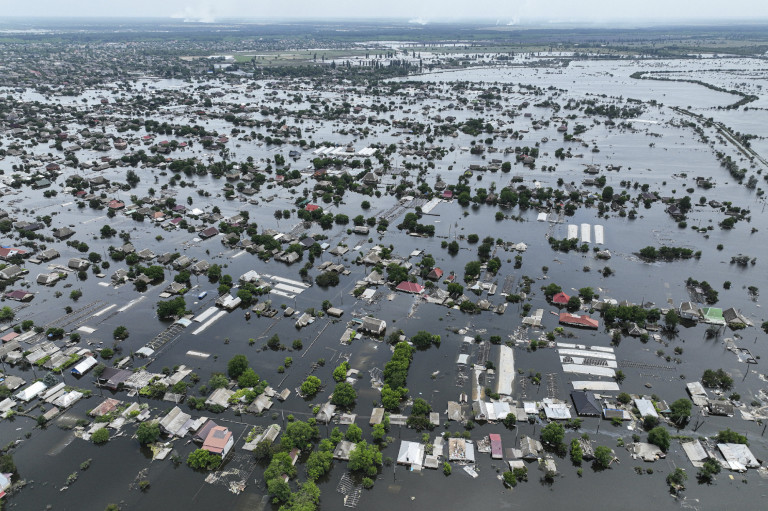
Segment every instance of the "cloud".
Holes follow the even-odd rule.
[[[196,6],[186,5],[182,11],[174,13],[171,18],[182,19],[186,22],[207,23],[215,23],[215,8],[210,2],[198,2]]]

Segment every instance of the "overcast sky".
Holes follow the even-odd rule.
[[[254,19],[285,18],[299,19],[318,18],[400,18],[422,23],[443,20],[489,19],[501,24],[540,22],[595,22],[618,21],[628,22],[650,20],[661,21],[747,19],[768,19],[768,1],[764,0],[589,0],[390,0],[380,1],[358,0],[79,0],[5,0],[1,2],[4,16],[107,16],[130,17],[172,17],[209,22],[222,18],[249,18]]]

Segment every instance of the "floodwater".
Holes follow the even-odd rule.
[[[669,306],[689,299],[684,283],[687,277],[709,281],[720,293],[719,307],[735,307],[759,326],[736,333],[761,363],[748,368],[723,347],[722,338],[705,340],[706,325],[680,328],[678,337],[658,343],[625,338],[616,349],[617,360],[631,363],[622,390],[632,393],[653,393],[669,402],[686,396],[684,382],[698,379],[705,368],[724,368],[734,377],[736,390],[748,404],[766,384],[759,378],[766,349],[760,300],[748,297],[747,284],[768,290],[761,247],[768,226],[762,199],[732,180],[714,159],[713,148],[696,140],[694,133],[668,123],[681,117],[665,107],[647,107],[642,119],[655,123],[633,123],[634,130],[594,126],[583,136],[601,151],[571,146],[585,157],[561,161],[542,156],[538,161],[557,166],[556,173],[513,166],[511,173],[485,173],[471,186],[504,188],[516,173],[554,188],[558,178],[580,184],[585,163],[622,165],[621,172],[602,172],[618,193],[621,179],[650,185],[650,190],[680,197],[696,176],[712,177],[717,184],[712,190],[697,189],[693,196],[732,202],[752,211],[751,222],[739,222],[731,232],[716,227],[722,215],[708,206],[694,206],[686,228],[679,228],[658,203],[638,211],[638,218],[598,217],[596,208],[579,210],[562,224],[536,222],[536,211],[518,212],[524,221],[493,221],[494,207],[461,208],[457,203],[443,203],[421,221],[436,225],[436,237],[429,239],[407,237],[395,228],[405,209],[384,235],[357,236],[336,225],[326,232],[314,225],[308,232],[327,234],[330,245],[362,246],[340,258],[324,254],[316,264],[328,260],[343,262],[352,272],[334,289],[312,287],[292,299],[272,296],[273,306],[287,305],[302,311],[328,300],[345,311],[342,322],[321,318],[298,332],[291,318],[244,318],[242,310],[229,314],[197,336],[195,324],[159,353],[149,371],[183,364],[194,369],[204,383],[235,354],[244,353],[257,373],[275,388],[296,389],[311,371],[326,385],[315,400],[305,401],[293,395],[260,417],[226,412],[213,418],[234,431],[237,453],[250,426],[285,422],[287,414],[302,420],[333,391],[332,371],[343,356],[362,373],[355,412],[367,438],[367,417],[380,396],[369,385],[369,370],[383,367],[392,354],[387,344],[366,338],[347,347],[338,342],[350,318],[367,314],[387,320],[389,333],[400,328],[409,336],[423,329],[442,336],[440,347],[415,353],[407,384],[412,396],[424,398],[440,413],[470,385],[457,385],[457,358],[463,348],[462,328],[472,335],[508,337],[520,324],[520,309],[512,304],[501,317],[487,312],[471,316],[398,293],[391,302],[384,287],[372,305],[356,300],[349,292],[370,270],[352,263],[376,243],[392,247],[403,258],[417,248],[433,255],[441,269],[462,275],[465,263],[476,259],[476,247],[463,242],[456,257],[440,247],[441,241],[470,233],[528,244],[521,269],[513,269],[514,253],[498,249],[502,267],[497,278],[500,286],[508,275],[533,277],[531,308],[545,308],[543,332],[558,326],[539,288],[554,281],[568,293],[589,285],[604,297]],[[456,464],[448,480],[440,471],[407,472],[403,467],[384,466],[372,490],[363,492],[359,509],[383,510],[401,507],[519,509],[542,506],[555,509],[638,508],[651,502],[656,509],[730,509],[736,501],[741,509],[761,509],[767,484],[754,470],[744,475],[721,473],[713,486],[700,485],[677,440],[665,460],[652,464],[632,460],[617,440],[631,441],[632,431],[587,418],[581,431],[568,433],[566,440],[585,431],[600,445],[613,447],[621,463],[597,473],[586,464],[581,478],[567,458],[557,460],[559,475],[548,485],[535,464],[529,464],[529,482],[508,491],[498,479],[503,464],[478,453],[478,479],[469,478]],[[154,461],[132,436],[135,426],[127,425],[121,435],[100,448],[53,424],[37,430],[31,418],[0,422],[1,443],[21,439],[13,455],[21,475],[30,485],[8,500],[8,509],[102,510],[108,502],[122,502],[125,509],[260,509],[265,490],[259,465],[247,476],[248,486],[240,496],[204,481],[205,475],[167,461]],[[760,112],[722,111],[713,108],[732,103],[735,97],[692,84],[630,80],[633,71],[677,68],[686,71],[697,62],[644,62],[637,63],[577,62],[565,69],[487,69],[422,75],[415,80],[527,83],[567,90],[559,100],[591,94],[628,97],[693,108],[742,131],[765,135]],[[222,265],[235,278],[249,270],[298,280],[299,263],[291,267],[225,248],[217,239],[194,242],[195,233],[168,231],[118,215],[113,220],[89,208],[78,210],[63,193],[50,200],[25,188],[20,197],[4,197],[5,208],[25,208],[32,215],[55,214],[54,226],[74,225],[77,238],[99,253],[122,242],[94,239],[103,223],[128,231],[137,250],[174,251]],[[65,304],[77,308],[96,301],[119,307],[143,296],[131,287],[99,286],[90,271],[86,282],[78,283],[74,275],[51,289],[39,287],[33,304],[18,315],[44,325],[63,315]],[[262,189],[262,196],[274,196],[273,202],[256,205],[216,197],[224,182],[207,176],[193,181],[214,196],[201,198],[194,189],[176,187],[176,201],[206,210],[217,204],[226,217],[244,209],[261,228],[289,231],[298,219],[275,220],[274,210],[290,208],[296,196],[281,188]],[[84,325],[97,329],[85,339],[111,345],[111,333],[118,325],[127,325],[131,336],[120,344],[123,354],[134,352],[168,325],[155,319],[154,309],[162,284],[125,311],[90,318]],[[613,258],[605,263],[588,254],[552,252],[545,237],[565,238],[568,224],[603,224]],[[533,371],[552,376],[554,397],[569,400],[570,381],[583,378],[563,373],[555,350],[514,349],[518,379]],[[727,427],[748,435],[753,452],[763,460],[768,452],[762,426],[737,417],[694,417],[682,436],[707,436]],[[450,185],[478,157],[459,150],[473,139],[463,134],[442,144],[456,146],[425,178],[431,186],[439,173]],[[665,244],[702,250],[701,260],[643,264],[633,254],[644,246]],[[335,490],[346,464],[335,461],[333,471],[321,481],[321,509],[343,509],[342,496]],[[189,310],[198,313],[213,305],[216,286],[203,277],[191,278],[195,288],[186,295]],[[495,424],[474,427],[472,439],[498,432],[507,448],[521,435],[537,436],[542,426],[523,424],[511,432]],[[552,153],[563,145],[553,125],[500,145],[532,145],[548,136],[539,151]],[[669,497],[663,478],[677,466],[690,474],[683,502]],[[124,200],[167,182],[158,169],[144,169],[137,190],[115,194]],[[601,328],[598,332],[576,331],[565,341],[608,347],[611,336]],[[400,439],[417,440],[421,434],[393,426],[384,456],[395,459]],[[344,143],[357,140],[328,124],[318,125],[313,139]],[[243,143],[235,157],[265,158],[288,150]],[[83,418],[101,399],[98,390],[65,413],[66,420]],[[339,207],[328,205],[330,212],[357,215],[362,197],[348,193]],[[289,348],[293,339],[303,340],[302,351],[261,349],[274,333]],[[388,131],[354,142],[357,148],[375,142],[395,143],[405,137]],[[94,462],[68,490],[60,491],[68,476],[90,457]],[[385,211],[396,205],[396,198],[382,194],[365,216]],[[728,263],[738,252],[757,257],[757,264],[743,269]],[[548,388],[527,384],[526,399],[547,398]],[[179,439],[173,446],[183,461],[195,446]],[[88,375],[79,381],[65,373],[65,383],[94,390]],[[675,346],[684,348],[679,364],[659,358],[657,349],[673,357]],[[83,289],[83,298],[72,304],[63,284]],[[173,404],[150,400],[155,415],[162,415]],[[549,110],[530,107],[534,119],[548,118]],[[135,484],[144,478],[152,481],[150,490],[141,493]],[[209,121],[207,128],[227,132],[224,121]],[[62,261],[78,254],[61,244]],[[288,355],[294,362],[283,374],[277,371]],[[212,354],[206,360],[187,355],[188,350]],[[653,468],[653,474],[635,475],[634,467]],[[598,271],[609,265],[616,274],[605,278]],[[469,110],[454,112],[459,119],[477,115]],[[184,86],[182,82],[162,81],[154,86]],[[116,178],[123,170],[111,168],[104,177]],[[397,183],[397,177],[384,176],[382,185]],[[202,289],[210,293],[198,304],[195,298]],[[690,228],[714,226],[706,235]],[[112,262],[108,275],[125,264]],[[35,377],[31,370],[22,373],[29,382]],[[302,169],[311,158],[308,154],[297,166]],[[488,299],[497,304],[504,300],[498,294]],[[729,291],[722,288],[726,280],[735,283]],[[531,122],[518,116],[515,126]],[[227,100],[245,99],[233,92]],[[430,436],[447,430],[442,424]],[[332,426],[319,428],[324,437]],[[325,366],[311,367],[322,358]]]

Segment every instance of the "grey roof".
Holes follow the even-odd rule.
[[[584,391],[574,391],[570,394],[578,415],[583,416],[601,416],[601,408],[595,398],[593,393],[588,393]]]

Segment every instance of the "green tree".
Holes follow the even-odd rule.
[[[390,263],[387,267],[387,280],[393,284],[393,285],[397,285],[402,282],[408,279],[408,272],[407,268],[396,263]]]
[[[289,423],[286,428],[285,432],[281,438],[281,448],[284,450],[289,450],[293,448],[306,449],[312,440],[316,439],[318,435],[317,427],[306,422],[297,420]]]
[[[281,479],[283,474],[288,475],[288,477],[296,477],[296,469],[288,452],[283,451],[275,453],[267,468],[264,473],[264,480],[269,481],[275,479]]]
[[[114,330],[113,334],[113,338],[117,340],[122,340],[126,339],[129,335],[128,329],[124,326],[119,326]]]
[[[158,422],[146,421],[140,424],[137,430],[137,438],[142,445],[144,445],[156,442],[160,436],[160,428]]]
[[[334,381],[338,382],[345,381],[347,373],[349,369],[349,364],[347,361],[343,361],[340,365],[335,368],[333,372],[333,377]]]
[[[382,405],[385,409],[390,410],[395,410],[399,408],[400,402],[403,399],[404,395],[403,389],[400,388],[396,389],[391,388],[388,384],[385,384],[381,392],[381,397]]]
[[[273,503],[283,503],[288,501],[291,496],[291,490],[289,484],[279,477],[267,480],[267,489],[269,493],[273,498]]]
[[[238,378],[238,385],[242,388],[250,388],[254,387],[259,383],[260,379],[259,377],[252,368],[248,368],[243,372],[242,372]]]
[[[457,298],[463,294],[464,288],[462,285],[454,282],[447,284],[447,291],[450,296],[454,298]]]
[[[669,329],[674,330],[677,325],[678,325],[680,320],[678,315],[674,309],[670,309],[665,316],[665,324]]]
[[[611,449],[605,446],[597,446],[594,451],[595,460],[594,462],[597,467],[604,469],[608,468],[613,459],[613,453]]]
[[[595,293],[593,289],[594,288],[589,287],[579,288],[579,296],[587,302],[589,302],[595,297]]]
[[[12,308],[8,306],[4,306],[0,311],[0,321],[9,321],[13,319],[15,315],[15,314]]]
[[[553,296],[561,292],[562,288],[558,285],[554,283],[551,283],[546,286],[542,287],[544,293],[547,300],[551,300]]]
[[[571,441],[570,452],[570,459],[574,465],[581,465],[583,458],[583,451],[579,442],[578,439],[574,439]]]
[[[684,483],[687,479],[687,475],[685,471],[681,468],[676,468],[674,471],[667,475],[666,481],[672,491],[678,492],[684,488]]]
[[[168,319],[176,316],[180,316],[184,314],[186,305],[183,297],[178,297],[168,301],[160,301],[157,305],[157,314],[160,319]]]
[[[261,440],[263,441],[259,442],[253,452],[255,459],[262,461],[270,461],[273,456],[275,449],[270,441],[266,440]]]
[[[516,418],[515,414],[510,412],[506,416],[502,421],[505,426],[509,429],[514,428],[516,424]]]
[[[378,469],[382,464],[382,454],[375,445],[368,445],[366,441],[360,441],[357,445],[350,453],[348,466],[350,470],[374,477],[377,473]]]
[[[650,431],[659,425],[659,418],[651,415],[646,415],[648,416],[643,417],[643,429],[646,431]]]
[[[733,379],[722,369],[712,370],[711,368],[704,371],[702,378],[702,383],[705,387],[712,388],[719,388],[723,390],[728,390],[732,388],[733,384]]]
[[[301,385],[300,389],[303,395],[307,397],[312,397],[317,394],[321,387],[321,380],[313,375],[309,375],[306,379]]]
[[[464,276],[465,281],[470,281],[474,279],[479,276],[481,269],[481,261],[471,261],[465,265],[465,278]]]
[[[241,354],[237,354],[228,362],[227,369],[227,373],[231,379],[236,379],[248,369],[248,360],[246,356]]]
[[[362,429],[358,426],[354,424],[350,424],[345,434],[345,440],[355,443],[362,441]]]
[[[333,458],[333,453],[328,451],[315,451],[310,454],[306,464],[306,470],[308,479],[314,481],[320,478],[330,470]]]
[[[7,453],[0,456],[0,473],[9,473],[13,474],[16,473],[16,468],[12,454]]]
[[[300,486],[299,490],[291,495],[288,503],[280,508],[280,511],[313,511],[316,509],[320,499],[320,490],[313,481],[307,481]]]
[[[434,335],[426,331],[422,330],[415,335],[411,338],[412,344],[418,349],[427,349],[433,344],[440,345],[440,335]]]
[[[670,436],[668,431],[662,426],[658,426],[649,431],[648,436],[648,442],[657,446],[663,451],[666,452],[670,445]]]
[[[383,441],[386,436],[386,427],[382,424],[374,424],[372,431],[372,437],[375,442],[379,442]]]
[[[568,311],[573,312],[578,311],[581,306],[581,301],[578,296],[571,296],[568,302],[566,307]]]
[[[559,423],[555,422],[551,422],[544,427],[541,432],[541,441],[545,444],[552,446],[559,446],[563,442],[565,430],[563,426]]]
[[[331,401],[334,404],[346,408],[351,406],[355,401],[357,396],[354,388],[349,383],[343,382],[339,382],[335,387]]]
[[[227,377],[221,373],[214,373],[209,380],[208,385],[209,389],[213,390],[226,387],[229,385],[229,381]]]
[[[721,469],[720,463],[716,460],[712,458],[707,458],[704,462],[702,467],[697,473],[697,478],[701,484],[702,483],[711,484],[714,479],[714,476],[720,473]]]
[[[670,406],[670,410],[671,412],[669,416],[670,420],[679,428],[684,426],[691,416],[692,402],[684,397],[673,402]]]

